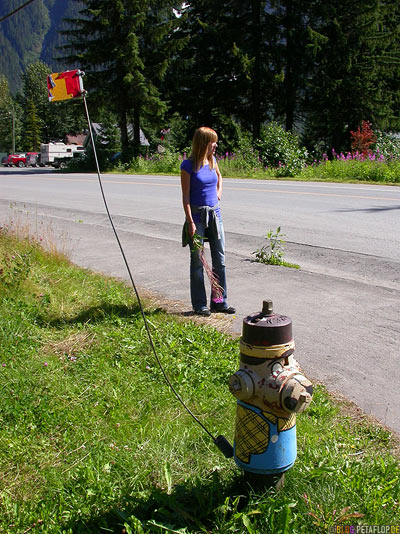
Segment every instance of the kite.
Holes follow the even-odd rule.
[[[82,78],[84,72],[77,69],[58,73],[53,73],[47,76],[48,97],[50,102],[71,99],[81,96],[84,92]]]

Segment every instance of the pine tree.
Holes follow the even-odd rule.
[[[386,113],[380,113],[377,109],[376,126],[383,130],[400,130],[400,90],[399,86],[400,72],[400,3],[392,0],[381,0],[381,7],[382,17],[375,38],[379,41],[380,48],[377,59],[377,77],[382,80],[382,96],[388,104]]]
[[[218,129],[225,129],[229,119],[237,120],[244,129],[251,131],[254,140],[260,136],[261,125],[273,119],[281,121],[289,131],[303,119],[303,105],[304,89],[312,63],[312,56],[307,47],[310,15],[314,0],[283,0],[279,1],[251,0],[222,0],[216,4],[213,0],[193,0],[186,6],[179,31],[189,37],[189,43],[175,63],[169,79],[171,100],[174,108],[184,116],[188,116],[193,125],[202,123],[215,124]]]
[[[11,95],[7,79],[4,75],[0,75],[0,150],[11,152],[15,143],[19,141],[19,119],[18,121],[19,114],[19,110]]]
[[[274,28],[274,36],[271,45],[271,59],[272,67],[278,78],[272,100],[273,113],[275,120],[280,121],[287,131],[300,128],[304,118],[304,99],[305,89],[313,63],[312,55],[308,47],[309,39],[308,27],[311,19],[315,0],[280,0],[270,2],[269,13],[271,20],[270,26]]]
[[[399,27],[398,4],[394,1],[367,0],[362,5],[341,0],[334,3],[319,2],[314,13],[313,27],[310,29],[311,41],[314,52],[314,68],[311,74],[308,89],[308,112],[307,131],[309,140],[314,143],[319,140],[327,147],[332,147],[337,150],[347,150],[350,145],[350,130],[356,130],[363,120],[371,121],[373,128],[387,127],[388,119],[393,113],[393,100],[398,94],[398,87],[391,91],[389,85],[393,79],[393,68],[397,69],[400,61],[398,38]],[[390,12],[396,14],[390,25],[388,21]]]
[[[202,124],[212,125],[223,134],[234,134],[233,121],[239,121],[244,128],[251,131],[255,139],[259,136],[261,124],[267,120],[270,110],[270,100],[276,81],[275,73],[271,69],[271,50],[270,43],[274,33],[269,14],[266,9],[266,2],[259,0],[222,0],[218,2],[211,0],[193,0],[187,6],[180,21],[179,32],[189,41],[174,63],[168,79],[168,93],[173,108],[183,116],[187,116],[193,128]]]
[[[170,39],[177,21],[172,9],[175,3],[170,0],[82,0],[85,7],[81,12],[81,18],[68,20],[73,28],[65,32],[72,43],[63,48],[71,53],[66,59],[75,64],[87,73],[85,84],[90,93],[99,105],[107,105],[118,115],[121,134],[121,141],[124,152],[129,152],[128,124],[132,119],[134,127],[133,144],[137,151],[140,144],[140,127],[143,120],[155,121],[161,119],[167,108],[167,104],[161,97],[159,87],[167,69],[171,56],[180,46],[179,40]]]
[[[211,0],[192,0],[184,10],[179,31],[189,38],[189,43],[174,63],[167,85],[168,95],[174,109],[187,118],[192,128],[205,123],[226,129],[229,123],[236,120],[247,130],[251,131],[255,140],[259,135],[260,125],[272,119],[278,120],[288,130],[295,128],[299,131],[305,130],[310,143],[321,141],[338,149],[349,146],[349,130],[356,129],[362,120],[371,120],[375,127],[386,128],[396,126],[396,111],[398,122],[400,99],[398,86],[399,62],[399,4],[393,0],[368,0],[361,4],[342,0],[332,3],[321,0],[276,0],[272,1],[246,0],[222,0],[217,3]]]
[[[24,137],[23,142],[24,146],[23,148],[27,151],[40,151],[41,138],[41,134],[40,123],[37,113],[36,105],[33,99],[29,99],[27,103],[26,110],[24,125]]]

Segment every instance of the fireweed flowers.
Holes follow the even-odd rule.
[[[384,155],[378,151],[375,153],[371,151],[369,152],[361,152],[359,151],[343,153],[344,152],[337,153],[333,147],[332,149],[332,159],[335,159],[339,161],[351,161],[349,160],[358,161],[376,161],[381,163],[385,163],[386,159]],[[323,156],[323,161],[327,161],[327,156],[325,153]]]

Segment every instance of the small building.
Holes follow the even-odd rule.
[[[87,129],[81,133],[76,135],[68,134],[66,137],[66,143],[69,144],[83,145],[85,148],[90,142],[90,135]],[[92,127],[93,133],[95,140],[101,134],[102,130],[102,123],[92,123]],[[141,146],[150,146],[149,142],[142,130],[140,128],[140,142]],[[128,136],[131,141],[133,138],[133,132],[134,130],[132,122],[128,126]]]

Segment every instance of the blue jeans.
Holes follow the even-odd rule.
[[[215,228],[210,225],[207,229],[207,236],[209,241],[212,261],[212,269],[217,278],[219,284],[223,290],[222,303],[218,304],[226,307],[227,299],[225,264],[225,243],[222,219],[217,216],[217,224],[219,224],[219,238]],[[196,312],[207,305],[207,299],[204,281],[204,270],[199,255],[199,251],[193,248],[193,244],[191,241],[190,246],[190,278],[191,300],[193,308]],[[196,233],[203,238],[205,234],[206,230],[202,222],[196,222]],[[210,299],[210,306],[213,307],[212,296],[211,294]]]

